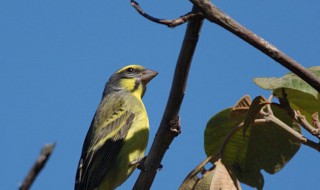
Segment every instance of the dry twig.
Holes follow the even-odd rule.
[[[131,1],[131,5],[136,9],[138,13],[147,19],[151,21],[156,23],[165,25],[171,28],[173,28],[187,22],[192,19],[196,17],[202,16],[202,13],[200,12],[190,12],[182,16],[179,17],[181,18],[172,19],[174,20],[162,19],[156,18],[148,14],[144,11],[142,9],[136,1],[132,0]]]
[[[44,167],[46,163],[51,155],[54,149],[55,145],[55,143],[53,144],[47,144],[43,147],[39,156],[35,162],[33,166],[27,175],[25,179],[19,188],[19,190],[26,190],[30,189],[31,186],[34,181]]]
[[[320,129],[320,124],[318,112],[315,112],[312,116],[313,123],[314,127],[318,129],[319,131]]]
[[[305,116],[304,116],[297,110],[296,112],[295,110],[295,114],[294,116],[295,120],[297,120],[299,124],[311,134],[316,137],[320,139],[320,129],[318,128],[313,127],[306,119]]]

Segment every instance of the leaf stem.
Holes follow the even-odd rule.
[[[311,134],[319,139],[320,139],[320,129],[318,128],[313,127],[306,119],[305,116],[304,116],[297,110],[294,111],[295,115],[294,116],[295,120],[297,120],[301,126],[305,129]]]
[[[277,118],[274,115],[270,114],[267,113],[264,117],[265,120],[266,118],[266,121],[280,127],[289,133],[299,141],[303,144],[320,152],[320,144],[316,143],[313,141],[305,137],[301,134],[293,129]]]
[[[282,94],[279,98],[280,106],[279,104],[275,104],[273,105],[279,106],[286,110],[289,115],[296,121],[307,131],[312,135],[320,139],[320,128],[316,126],[316,123],[314,123],[314,127],[310,124],[309,123],[303,115],[297,110],[293,110],[293,108],[291,107],[287,97],[287,95],[284,88],[282,90]],[[315,121],[316,114],[315,114],[311,117],[313,117],[313,121]]]

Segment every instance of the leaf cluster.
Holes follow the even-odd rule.
[[[253,80],[257,85],[265,89],[272,91],[272,95],[268,100],[262,96],[258,96],[252,101],[248,95],[241,98],[233,107],[223,110],[216,114],[208,121],[204,134],[204,147],[207,157],[207,159],[197,166],[186,178],[180,188],[181,190],[198,189],[241,189],[240,182],[247,184],[258,189],[263,189],[264,179],[261,170],[263,170],[270,174],[274,174],[281,170],[293,157],[298,151],[302,144],[307,145],[319,151],[317,144],[301,135],[301,126],[305,128],[319,139],[319,123],[318,114],[320,107],[319,93],[306,83],[294,74],[289,73],[279,78],[257,78]],[[313,67],[308,69],[319,78],[320,76],[320,67]],[[209,163],[213,165],[208,169],[204,168]]]

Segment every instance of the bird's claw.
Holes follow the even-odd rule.
[[[151,166],[150,168],[146,168],[144,164],[147,157],[148,156],[146,156],[142,158],[134,161],[129,165],[133,165],[138,164],[137,168],[142,171],[147,171],[151,169]],[[161,163],[157,170],[158,171],[160,171],[163,167],[163,166]]]
[[[169,124],[170,124],[170,127],[171,133],[172,131],[175,137],[179,135],[181,132],[181,127],[180,118],[179,115],[176,119],[172,120],[171,120]]]
[[[162,171],[160,170],[164,167],[162,166],[164,165],[160,164],[157,170],[158,171]]]
[[[144,165],[146,158],[146,156],[145,156],[138,161],[138,165],[137,168],[142,171],[146,171],[147,170]]]
[[[130,166],[133,166],[138,164],[137,168],[139,169],[141,168],[139,168],[141,164],[142,165],[143,165],[146,158],[146,156],[142,157],[144,158],[139,158],[135,160],[130,163]]]

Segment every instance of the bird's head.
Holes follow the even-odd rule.
[[[143,66],[137,65],[129,65],[120,69],[113,74],[110,78],[107,83],[104,91],[104,95],[109,92],[114,91],[122,91],[131,93],[136,96],[140,98],[142,98],[146,89],[146,86],[149,81],[155,77],[158,73],[155,71],[148,69],[144,68]]]

